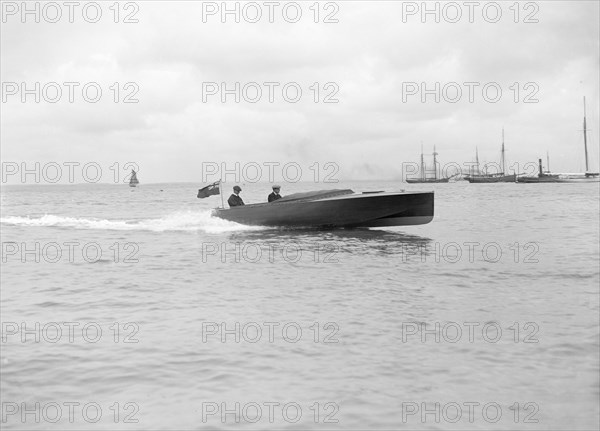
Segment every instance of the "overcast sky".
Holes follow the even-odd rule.
[[[595,1],[560,1],[520,2],[518,17],[511,2],[500,2],[502,15],[496,23],[496,8],[480,1],[470,20],[468,7],[459,1],[450,6],[439,2],[440,20],[415,10],[422,2],[321,1],[317,18],[313,2],[301,3],[302,16],[293,24],[297,10],[284,1],[274,8],[273,23],[269,22],[269,7],[258,1],[263,17],[254,24],[257,7],[229,1],[229,8],[240,7],[240,23],[232,15],[210,14],[222,2],[122,2],[117,20],[109,2],[101,5],[102,15],[97,23],[86,22],[80,5],[69,23],[69,8],[58,1],[63,16],[55,24],[56,8],[40,6],[40,23],[33,14],[22,16],[21,2],[3,2],[1,38],[2,109],[1,124],[2,161],[6,163],[94,162],[106,169],[115,163],[135,162],[140,168],[140,182],[201,181],[202,162],[294,162],[307,169],[313,162],[338,164],[340,179],[400,179],[403,162],[418,162],[422,143],[429,154],[435,144],[440,163],[473,161],[477,145],[481,161],[498,161],[503,126],[509,164],[535,161],[549,152],[553,171],[576,172],[584,170],[582,124],[584,95],[587,99],[591,168],[598,170],[600,69],[599,3]],[[257,96],[253,87],[236,104],[233,93],[222,103],[220,94],[207,94],[211,82],[224,83],[231,89],[256,81],[264,92],[257,104],[246,100]],[[432,92],[423,103],[411,82],[434,90],[436,84],[458,83],[463,92],[457,103],[455,88],[447,87],[438,104]],[[31,93],[24,102],[12,83],[31,89],[58,82],[64,92],[56,104],[45,100],[56,98],[55,88],[48,85],[38,104]],[[82,86],[91,82],[102,88],[102,98],[95,104],[82,97]],[[303,90],[299,101],[293,104],[282,97],[282,87],[289,82],[288,97],[293,99],[297,85]],[[75,82],[73,103],[63,82]],[[266,82],[273,82],[274,103],[270,103]],[[94,21],[95,8],[87,7],[85,17]],[[469,88],[462,83],[472,82],[474,100],[469,102]],[[132,93],[138,103],[124,103],[123,99]],[[496,88],[503,90],[498,102],[492,103]],[[462,18],[454,23],[457,9],[461,5]],[[328,94],[339,103],[323,103]],[[115,81],[121,87],[115,104]],[[489,83],[486,101],[481,89]],[[432,10],[438,2],[427,2]]]

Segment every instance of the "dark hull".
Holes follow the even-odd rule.
[[[417,225],[429,223],[433,219],[434,211],[434,195],[432,191],[425,193],[387,193],[355,194],[331,198],[312,200],[301,200],[285,202],[281,200],[271,203],[257,204],[235,207],[228,209],[215,209],[212,215],[231,221],[248,225],[292,227],[371,227]]]
[[[471,183],[503,183],[509,182],[513,183],[516,182],[516,175],[515,174],[511,175],[507,175],[485,176],[471,176],[465,178]]]
[[[449,182],[449,178],[445,178],[437,179],[429,178],[431,179],[406,179],[406,182],[410,184],[418,184],[437,183],[447,183]]]

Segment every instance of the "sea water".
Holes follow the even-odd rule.
[[[198,184],[143,184],[136,189],[121,185],[46,185],[2,187],[1,389],[3,429],[413,429],[597,429],[599,425],[599,184],[465,184],[408,185],[396,182],[347,182],[327,186],[365,191],[435,190],[435,219],[428,225],[372,229],[288,230],[245,226],[210,217],[210,209],[222,204],[219,195],[197,200]],[[269,184],[242,184],[245,203],[266,202]],[[314,183],[283,184],[282,195],[315,189]]]

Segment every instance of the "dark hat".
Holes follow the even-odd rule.
[[[236,191],[242,191],[241,187],[237,185],[233,187],[233,190]]]
[[[274,185],[273,184],[272,189],[279,189],[282,187],[278,185]]]

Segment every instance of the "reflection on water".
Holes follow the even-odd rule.
[[[338,229],[325,231],[312,229],[270,229],[259,231],[245,231],[233,232],[227,237],[231,243],[252,243],[260,244],[263,249],[278,250],[286,248],[294,248],[298,250],[312,252],[316,250],[369,256],[382,255],[392,255],[405,256],[414,255],[427,256],[431,251],[431,238],[391,231],[362,229]]]

